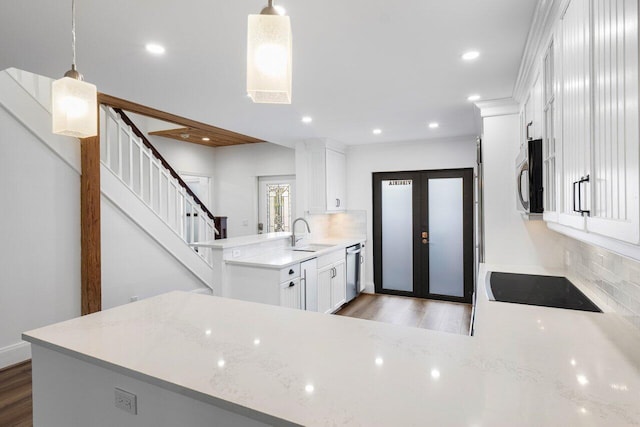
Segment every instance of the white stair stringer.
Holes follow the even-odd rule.
[[[212,289],[212,280],[213,274],[212,267],[188,245],[157,215],[141,200],[107,167],[101,162],[101,196],[118,209],[183,266],[207,288]],[[144,253],[139,255],[144,258]]]

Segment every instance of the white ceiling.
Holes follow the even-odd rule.
[[[78,69],[101,91],[221,127],[285,145],[305,138],[326,137],[350,144],[421,139],[476,134],[477,117],[466,96],[478,92],[485,100],[511,96],[530,24],[537,0],[280,0],[291,17],[294,37],[293,101],[291,105],[254,104],[245,96],[246,36],[247,14],[259,12],[267,0],[77,0]],[[0,69],[14,67],[53,77],[61,76],[70,66],[70,0],[4,0],[0,12]],[[158,58],[147,53],[144,45],[151,40],[163,44],[168,51]],[[468,49],[478,49],[483,55],[473,63],[462,62],[460,55]],[[300,122],[303,115],[312,115],[314,122],[308,126]],[[432,131],[427,125],[430,121],[440,122],[440,128]],[[380,136],[372,136],[372,129],[378,127],[384,131]]]

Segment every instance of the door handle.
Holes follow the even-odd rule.
[[[340,199],[338,198],[336,198],[336,207],[340,207]]]
[[[289,287],[291,287],[295,286],[295,283],[294,282],[290,282]]]

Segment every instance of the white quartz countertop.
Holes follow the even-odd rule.
[[[296,245],[301,248],[311,245],[327,245],[326,248],[314,252],[298,251],[294,251],[290,248],[282,248],[270,249],[259,255],[244,258],[228,259],[224,261],[228,264],[232,264],[255,267],[279,269],[333,252],[366,241],[366,236],[360,236],[362,237],[326,239],[317,239],[308,244],[304,243]]]
[[[24,333],[24,339],[159,384],[170,384],[176,389],[214,403],[223,400],[242,409],[244,415],[266,414],[277,420],[308,426],[346,425],[351,426],[611,426],[640,425],[640,333],[615,314],[582,312],[488,301],[481,288],[476,309],[476,336],[472,337],[188,293],[174,292]],[[480,272],[480,282],[492,267],[484,265]],[[512,272],[530,272],[525,267]]]
[[[287,238],[291,236],[291,233],[287,232],[276,232],[272,233],[268,233],[245,236],[223,239],[191,243],[191,246],[206,247],[208,248],[225,249],[250,245],[257,244],[269,241]]]

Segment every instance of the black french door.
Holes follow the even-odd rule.
[[[473,235],[473,168],[461,169],[373,173],[374,277],[376,293],[382,293],[472,303],[474,267]]]

